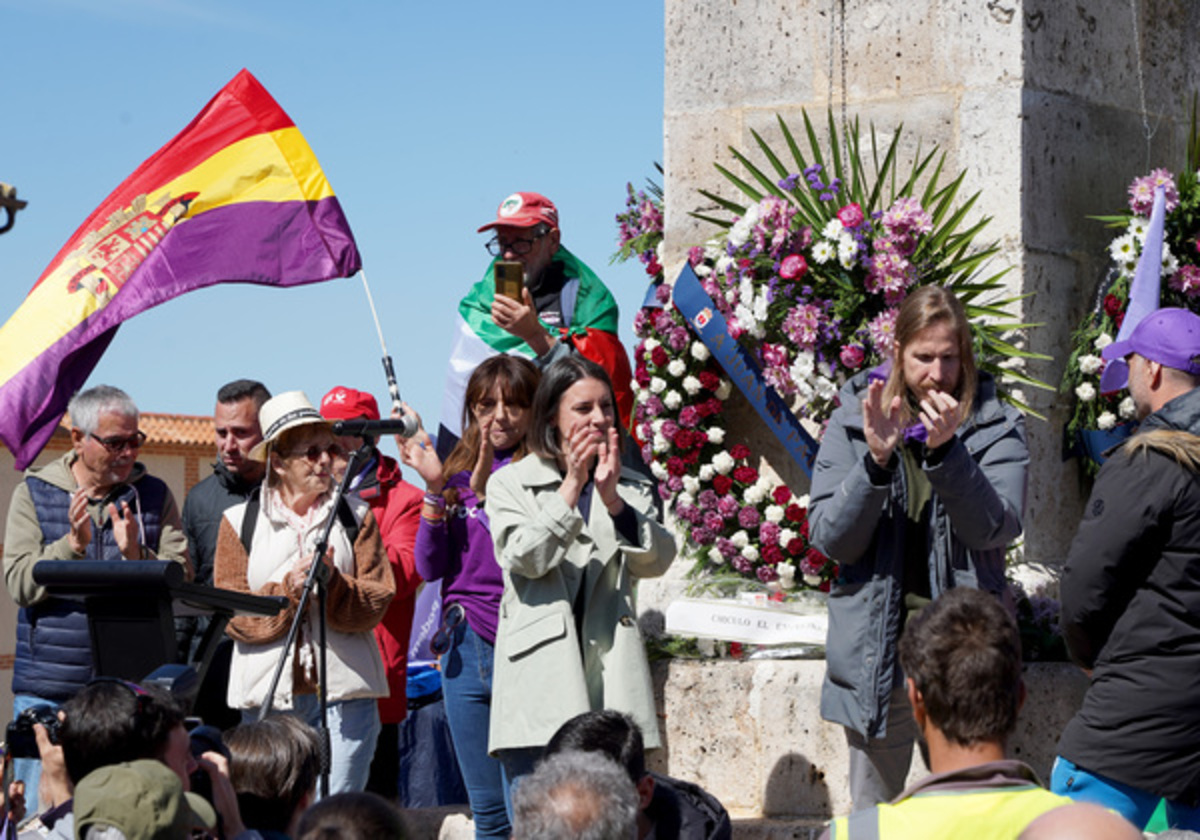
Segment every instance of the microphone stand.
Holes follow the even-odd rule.
[[[331,745],[328,724],[327,674],[327,620],[326,615],[327,587],[330,571],[324,560],[333,526],[338,519],[338,510],[342,500],[347,494],[351,481],[357,476],[375,449],[373,436],[363,435],[363,445],[352,453],[341,481],[334,495],[333,502],[316,548],[306,581],[266,696],[256,720],[262,721],[271,712],[277,688],[284,668],[290,666],[291,653],[313,592],[317,593],[318,629],[318,682],[317,689],[320,717],[317,729],[321,748],[320,795],[323,799],[329,795],[329,776],[331,768]]]

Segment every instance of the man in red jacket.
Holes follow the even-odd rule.
[[[378,701],[382,727],[367,785],[368,790],[392,799],[397,796],[399,759],[398,748],[399,726],[407,712],[406,678],[407,658],[416,593],[421,583],[415,567],[414,551],[423,492],[402,479],[400,467],[394,459],[374,450],[371,457],[350,485],[350,490],[370,505],[379,526],[383,542],[395,577],[396,593],[383,619],[374,631],[387,674],[390,696]],[[327,393],[321,401],[320,412],[328,420],[380,420],[376,399],[368,393],[340,386]],[[343,436],[337,440],[345,452],[333,461],[334,479],[340,482],[347,468],[350,453],[363,444],[361,437]]]

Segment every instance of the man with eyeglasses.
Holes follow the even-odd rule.
[[[481,279],[460,303],[457,335],[450,362],[437,443],[439,455],[445,458],[459,437],[463,394],[467,379],[478,364],[496,353],[514,353],[526,356],[542,367],[574,351],[605,367],[613,384],[623,428],[629,429],[633,401],[629,360],[617,336],[618,308],[614,297],[597,275],[562,244],[558,210],[552,201],[536,192],[517,192],[502,200],[495,219],[478,228],[479,233],[491,232],[484,248],[495,258]],[[497,293],[493,271],[496,260],[520,263],[524,282],[520,300]]]
[[[76,394],[69,403],[72,450],[46,465],[29,469],[14,491],[7,518],[3,561],[7,589],[20,608],[13,678],[14,715],[37,704],[59,705],[92,679],[92,657],[86,610],[82,602],[51,597],[33,579],[33,568],[39,561],[163,559],[181,563],[192,577],[178,506],[164,481],[150,476],[136,458],[146,436],[138,429],[139,411],[127,393],[105,384]],[[38,763],[31,760],[16,760],[17,778],[25,780],[28,811],[36,814]]]

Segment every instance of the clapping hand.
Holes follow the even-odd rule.
[[[471,476],[470,485],[478,501],[482,502],[486,495],[486,486],[491,473],[494,459],[494,448],[490,435],[491,429],[495,419],[494,415],[486,415],[479,420],[479,431],[480,439],[478,455]]]
[[[68,509],[69,527],[68,541],[73,552],[77,554],[84,554],[91,539],[91,519],[87,508],[88,498],[86,489],[80,488],[72,494]]]
[[[895,395],[885,407],[883,393],[885,385],[883,381],[876,380],[869,383],[866,397],[862,403],[863,422],[865,439],[875,462],[881,467],[886,466],[903,435],[903,426],[901,418],[901,398]]]
[[[615,427],[610,427],[606,439],[599,443],[594,479],[597,492],[611,515],[619,515],[625,504],[617,492],[621,469],[618,432]]]
[[[415,469],[425,482],[428,493],[440,494],[444,486],[443,465],[427,432],[422,428],[409,440],[398,439],[400,455],[404,464]]]
[[[108,511],[112,524],[113,535],[120,552],[126,559],[135,560],[141,558],[141,545],[139,539],[139,530],[137,518],[130,508],[128,502],[122,501],[118,504],[113,502],[108,505]]]
[[[948,442],[954,435],[961,422],[961,417],[958,400],[946,393],[936,390],[929,390],[920,403],[920,419],[927,431],[926,447],[931,450],[936,449]]]

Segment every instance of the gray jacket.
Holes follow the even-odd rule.
[[[860,396],[868,382],[866,371],[846,384],[818,451],[810,497],[809,520],[811,543],[840,565],[830,596],[825,677],[821,701],[821,717],[873,738],[885,735],[889,694],[900,678],[895,648],[903,618],[904,529],[907,523],[904,469],[897,468],[883,483],[874,483],[866,463],[870,453],[864,437]],[[997,399],[992,379],[981,373],[973,410],[937,464],[923,466],[932,488],[928,566],[933,597],[954,586],[980,587],[997,593],[1004,589],[1005,547],[1021,533],[1029,458],[1022,415]]]

